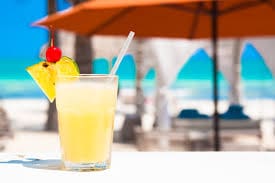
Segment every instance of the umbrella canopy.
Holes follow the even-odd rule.
[[[212,15],[212,1],[208,0],[118,0],[95,0],[84,3],[65,11],[48,17],[36,23],[37,25],[52,26],[55,28],[71,31],[83,35],[127,35],[130,30],[135,30],[136,36],[145,37],[149,37],[153,36],[158,37],[197,38],[209,38],[211,35],[211,19],[208,17]],[[275,11],[273,11],[275,4],[275,0],[219,0],[217,14],[219,18],[219,28],[218,33],[219,37],[234,37],[247,36],[274,35],[275,31]]]
[[[127,35],[130,30],[134,30],[139,37],[166,37],[189,38],[207,38],[211,37],[212,41],[213,57],[213,86],[214,108],[213,122],[214,138],[214,150],[220,150],[218,103],[218,82],[217,41],[218,37],[237,37],[246,36],[275,35],[275,11],[273,11],[275,4],[275,0],[179,0],[107,0],[94,0],[79,5],[64,12],[55,14],[48,17],[35,23],[36,25],[51,26],[58,29],[62,29],[89,36],[94,35]]]

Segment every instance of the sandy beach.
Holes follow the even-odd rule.
[[[0,105],[6,110],[8,116],[11,121],[12,127],[16,129],[31,129],[42,130],[47,117],[46,113],[48,108],[48,101],[45,99],[5,99],[0,101]],[[275,117],[275,111],[273,110],[275,107],[275,101],[267,99],[263,100],[247,100],[242,101],[244,111],[250,118],[255,119],[271,119]],[[201,113],[209,115],[213,114],[213,102],[209,100],[192,100],[180,101],[175,99],[171,99],[169,103],[168,109],[171,116],[175,116],[179,113],[181,109],[195,108]],[[120,101],[118,102],[117,111],[121,114],[134,113],[135,109],[134,105],[128,104],[124,104]],[[219,101],[219,112],[222,113],[226,111],[229,105],[228,101]],[[147,113],[152,114],[154,111],[154,102],[147,102],[146,105]],[[117,124],[119,126],[121,125]]]
[[[45,99],[7,99],[1,101],[0,105],[4,107],[10,120],[12,128],[14,132],[14,137],[10,139],[6,139],[1,143],[5,145],[5,152],[55,152],[59,152],[59,143],[58,134],[54,132],[47,132],[43,131],[44,126],[47,118],[46,114],[48,106],[48,101]],[[253,119],[273,119],[275,112],[273,110],[275,106],[275,102],[271,100],[257,100],[253,101],[243,101],[245,113]],[[211,115],[213,109],[211,101],[188,101],[176,102],[171,100],[169,106],[169,110],[172,116],[176,115],[182,108],[197,108],[202,113]],[[117,130],[121,128],[123,124],[124,116],[127,113],[133,113],[135,109],[133,105],[126,105],[119,102],[118,105],[118,111],[115,122],[115,129]],[[152,103],[146,103],[148,109],[149,109],[143,119],[143,126],[146,130],[150,129],[154,120],[153,108]],[[116,144],[115,142],[113,150],[118,151],[137,151],[136,147],[134,145]],[[219,106],[220,112],[224,112],[228,106],[228,102],[222,101]],[[248,143],[257,144],[258,142],[249,139]]]

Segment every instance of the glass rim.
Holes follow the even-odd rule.
[[[57,75],[57,78],[118,78],[118,76],[117,75],[105,74],[80,74],[78,75]]]

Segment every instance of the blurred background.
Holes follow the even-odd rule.
[[[208,39],[191,40],[183,39],[141,38],[134,40],[117,73],[119,77],[119,91],[114,130],[114,151],[213,151],[212,117],[213,113],[212,70],[213,65],[211,45]],[[25,70],[29,66],[41,60],[50,35],[46,29],[31,26],[32,23],[51,13],[64,10],[83,1],[63,0],[11,0],[2,2],[0,9],[2,26],[0,30],[0,35],[2,43],[0,47],[0,152],[59,152],[59,141],[57,131],[55,103],[51,104]],[[275,71],[274,57],[275,53],[272,49],[275,41],[275,36],[268,37],[219,39],[219,70],[218,77],[219,85],[218,108],[221,125],[221,151],[275,151],[274,121],[275,113],[275,85],[273,75]],[[105,74],[109,72],[126,37],[99,36],[83,37],[64,31],[57,31],[56,35],[57,43],[65,55],[76,59],[83,73]]]

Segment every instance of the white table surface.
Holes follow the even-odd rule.
[[[0,182],[18,182],[39,183],[43,182],[54,183],[62,183],[73,182],[77,183],[88,182],[94,183],[95,182],[130,183],[134,182],[143,183],[152,182],[150,183],[166,182],[173,183],[177,182],[184,183],[191,183],[195,182],[206,183],[222,183],[227,182],[234,183],[238,182],[245,183],[257,182],[258,183],[275,183],[275,152],[221,152],[217,153],[213,152],[154,152],[150,153],[142,152],[114,152],[112,159],[112,166],[109,170],[94,172],[74,172],[58,170],[53,170],[44,167],[51,165],[53,169],[60,164],[59,156],[50,154],[19,156],[15,154],[8,154],[0,153]],[[38,158],[42,160],[32,160]]]

